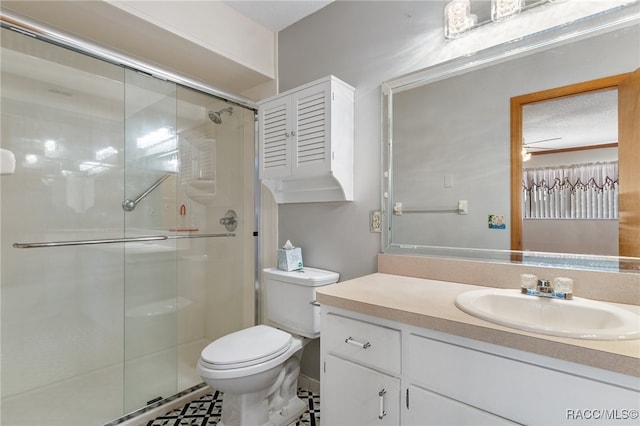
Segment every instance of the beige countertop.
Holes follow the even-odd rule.
[[[319,288],[317,292],[317,299],[320,303],[364,314],[512,348],[634,376],[640,376],[640,340],[611,341],[574,339],[537,334],[501,326],[474,317],[458,309],[453,302],[459,293],[487,287],[380,273],[374,274]],[[640,314],[640,306],[612,303],[615,305]]]

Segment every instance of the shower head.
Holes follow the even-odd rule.
[[[230,116],[233,112],[233,107],[228,107],[216,112],[214,111],[210,111],[208,112],[208,116],[210,120],[217,124],[221,124],[222,122],[221,114],[227,112]]]

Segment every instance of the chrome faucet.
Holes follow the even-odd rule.
[[[571,300],[573,297],[572,289],[570,290],[563,288],[562,291],[555,290],[550,281],[545,279],[538,279],[535,289],[525,287],[525,285],[521,286],[521,293],[527,295],[550,298],[560,299],[567,300]]]
[[[553,288],[550,281],[545,279],[541,279],[537,281],[536,290],[542,293],[547,293],[545,294],[553,293]]]

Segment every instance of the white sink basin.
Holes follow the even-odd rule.
[[[522,330],[550,335],[583,339],[604,340],[627,340],[640,338],[640,315],[607,303],[580,298],[569,300],[561,300],[524,295],[518,290],[491,288],[461,293],[454,302],[459,309],[475,317],[497,324]]]

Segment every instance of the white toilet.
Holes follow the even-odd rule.
[[[280,329],[265,325],[258,325],[232,333],[216,340],[203,350],[197,366],[197,372],[209,386],[224,393],[220,426],[284,426],[296,420],[306,410],[306,404],[297,397],[297,381],[303,348],[310,339],[320,337],[320,309],[315,300],[316,287],[337,283],[339,273],[306,267],[301,270],[288,272],[273,268],[263,270],[263,293],[266,298],[268,319]]]

